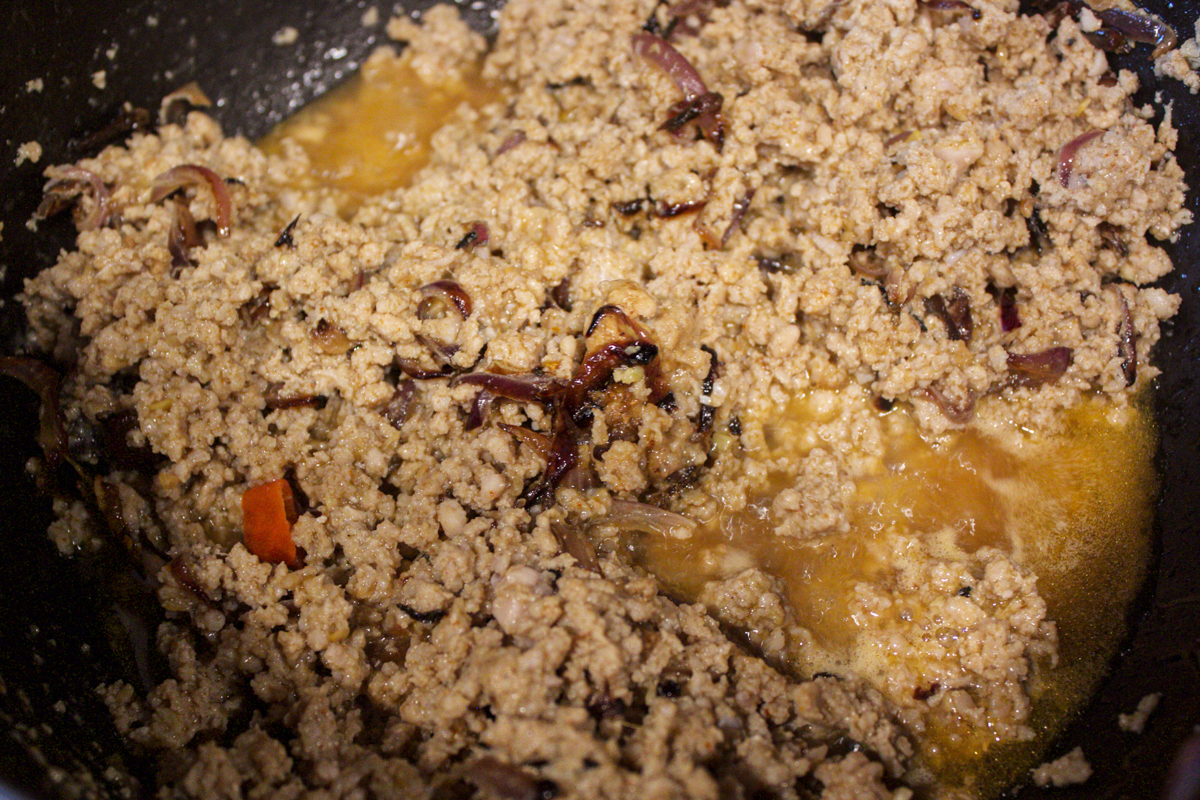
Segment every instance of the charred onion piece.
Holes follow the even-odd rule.
[[[490,233],[486,224],[482,222],[477,221],[470,224],[467,231],[455,246],[455,249],[462,250],[471,250],[488,242]]]
[[[706,433],[712,429],[716,409],[708,402],[711,398],[719,371],[719,360],[715,349],[707,345],[702,345],[700,349],[709,355],[710,363],[709,369],[701,385],[701,392],[700,405],[695,424],[698,433]]]
[[[444,365],[436,370],[427,370],[417,361],[397,356],[394,360],[395,364],[407,377],[418,380],[429,380],[446,377],[454,371],[450,366]]]
[[[206,185],[211,190],[216,210],[215,222],[219,236],[229,236],[232,213],[232,202],[225,182],[212,170],[206,167],[192,164],[187,164],[172,168],[156,177],[153,184],[150,198],[152,203],[158,203],[174,192],[185,187]]]
[[[966,425],[975,417],[976,395],[970,391],[961,406],[954,403],[934,384],[922,391],[925,397],[935,404],[946,418],[951,422],[958,425]]]
[[[723,248],[726,244],[740,224],[753,199],[755,192],[755,188],[749,188],[744,195],[733,204],[731,217],[729,223],[721,237],[720,243]]]
[[[1052,347],[1037,353],[1027,354],[1007,353],[1007,365],[1009,372],[1009,384],[1029,388],[1035,388],[1047,383],[1054,383],[1062,377],[1073,362],[1073,349],[1066,347]]]
[[[942,320],[946,328],[948,338],[952,341],[961,341],[970,342],[973,330],[973,320],[971,314],[969,299],[965,291],[956,285],[953,290],[950,301],[946,301],[941,295],[935,295],[925,300],[926,311],[933,314]]]
[[[575,471],[580,462],[580,455],[579,451],[583,436],[569,413],[557,413],[555,417],[555,427],[547,460],[547,466],[540,479],[531,486],[526,499],[529,506],[547,506],[552,504],[555,491],[567,476]]]
[[[570,296],[570,281],[568,277],[564,277],[550,292],[550,299],[563,311],[570,312],[572,308],[572,304]]]
[[[68,458],[68,439],[59,401],[61,378],[53,368],[32,358],[9,356],[0,356],[0,375],[5,375],[21,382],[38,395],[40,400],[38,441],[49,467],[54,468]]]
[[[634,501],[612,500],[608,515],[598,519],[593,524],[616,528],[623,532],[644,532],[676,539],[687,539],[693,535],[697,527],[696,522],[687,517],[652,505]]]
[[[659,204],[655,210],[655,214],[661,218],[671,218],[690,213],[697,212],[704,208],[707,203],[707,199],[687,201],[679,203],[670,203],[664,202]]]
[[[437,362],[446,370],[453,370],[454,368],[451,362],[454,356],[460,349],[457,344],[447,343],[421,333],[416,333],[415,338],[429,350]]]
[[[44,190],[44,198],[34,214],[38,219],[45,219],[55,215],[64,210],[81,195],[90,190],[93,202],[93,209],[78,225],[79,231],[94,230],[108,225],[112,219],[111,193],[100,176],[93,172],[79,167],[72,166],[55,170],[55,176],[47,184]]]
[[[1103,243],[1114,251],[1119,257],[1124,258],[1128,257],[1129,253],[1129,249],[1128,245],[1122,237],[1119,229],[1111,223],[1106,221],[1100,223],[1096,229]]]
[[[273,245],[277,248],[281,248],[285,247],[291,250],[295,245],[293,235],[296,226],[301,218],[298,214],[282,231]]]
[[[419,319],[424,320],[439,318],[444,314],[446,309],[452,306],[464,320],[471,315],[473,308],[473,303],[468,293],[455,281],[447,279],[433,282],[421,287],[417,290],[423,297],[417,307],[417,315]]]
[[[1127,385],[1132,385],[1136,382],[1137,372],[1137,353],[1136,349],[1137,335],[1133,322],[1130,309],[1124,293],[1119,287],[1113,287],[1122,315],[1117,327],[1118,341],[1118,353],[1122,360],[1122,369]]]
[[[561,396],[565,387],[561,380],[551,377],[531,375],[506,375],[481,372],[460,375],[451,380],[450,387],[465,384],[479,386],[497,396],[520,402],[535,402],[546,405],[552,403]]]
[[[410,416],[416,396],[416,387],[414,381],[406,379],[399,381],[391,397],[380,411],[383,417],[395,428],[399,430]]]
[[[1136,13],[1116,8],[1111,8],[1094,12],[1103,23],[1129,39],[1141,43],[1154,44],[1155,48],[1151,55],[1152,59],[1156,59],[1177,46],[1177,37],[1173,28],[1161,20],[1145,13]]]
[[[640,59],[661,69],[684,95],[683,104],[698,104],[693,117],[697,122],[704,137],[719,151],[722,147],[724,135],[724,124],[720,112],[722,99],[719,93],[710,93],[705,83],[691,63],[666,40],[652,33],[640,31],[632,35],[633,52]],[[669,112],[670,116],[676,116],[684,111],[677,103]],[[711,94],[712,98],[701,101],[700,97]]]
[[[1106,133],[1102,130],[1092,130],[1077,137],[1066,144],[1060,150],[1057,170],[1059,181],[1064,188],[1068,189],[1076,155],[1079,149]]]
[[[212,103],[197,83],[193,81],[183,86],[164,97],[160,105],[159,114],[159,125],[174,124],[182,126],[186,123],[186,117],[188,112],[194,109],[211,107]]]

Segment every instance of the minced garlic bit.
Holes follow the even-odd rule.
[[[1150,693],[1141,699],[1132,713],[1128,714],[1118,714],[1118,725],[1122,731],[1139,734],[1143,732],[1148,718],[1156,709],[1162,697],[1162,693]]]
[[[1077,747],[1060,758],[1037,767],[1031,775],[1036,786],[1043,787],[1050,785],[1058,787],[1080,784],[1088,780],[1092,774],[1092,769],[1085,757],[1081,747]]]

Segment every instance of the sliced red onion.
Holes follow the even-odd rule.
[[[1177,36],[1172,27],[1156,17],[1145,13],[1136,13],[1116,8],[1111,8],[1094,12],[1103,23],[1136,42],[1156,45],[1151,58],[1156,59],[1177,46]]]
[[[500,428],[531,448],[543,459],[548,459],[551,452],[552,442],[551,438],[539,432],[521,426],[504,423],[498,423]]]
[[[5,375],[21,382],[38,395],[40,400],[38,442],[49,466],[53,468],[68,459],[68,438],[60,406],[59,396],[61,377],[54,369],[36,359],[12,356],[0,356],[0,375]]]
[[[570,296],[570,278],[564,277],[562,281],[553,288],[550,292],[551,300],[563,311],[570,312],[573,306]]]
[[[429,380],[447,377],[454,371],[451,367],[444,365],[436,370],[427,370],[417,361],[397,356],[394,360],[395,365],[408,377],[417,380]]]
[[[715,387],[715,381],[719,374],[719,360],[715,349],[707,345],[701,345],[701,350],[709,355],[710,364],[709,369],[701,385],[701,392],[700,405],[695,424],[697,432],[706,433],[711,430],[715,416],[715,407],[709,403]]]
[[[455,246],[455,249],[462,250],[473,250],[475,247],[484,245],[488,242],[490,234],[488,226],[484,222],[477,221],[470,224],[467,231]]]
[[[1002,332],[1007,333],[1020,328],[1022,324],[1016,302],[1016,295],[1017,291],[1015,287],[1008,287],[999,291],[998,299]]]
[[[1127,385],[1132,385],[1136,382],[1137,372],[1137,334],[1134,326],[1130,309],[1124,293],[1120,288],[1113,287],[1122,315],[1117,327],[1118,341],[1118,353],[1122,360],[1122,369]]]
[[[686,516],[637,501],[612,500],[608,515],[595,521],[595,524],[616,528],[623,532],[643,532],[678,539],[689,539],[696,531],[697,523]]]
[[[186,115],[191,109],[212,107],[211,101],[196,82],[191,82],[164,97],[160,104],[159,115],[159,125],[174,124],[182,126],[186,121]]]
[[[962,0],[920,0],[921,4],[931,9],[949,11],[970,11],[973,20],[977,20],[981,18],[982,12]]]
[[[703,199],[671,204],[664,202],[659,204],[655,210],[655,214],[661,218],[671,218],[691,213],[695,213],[703,209],[707,205],[708,199]]]
[[[415,401],[417,392],[415,383],[411,380],[400,380],[397,385],[391,397],[383,407],[380,412],[393,428],[400,430],[410,415]]]
[[[504,139],[496,153],[497,157],[509,151],[514,149],[522,144],[526,141],[526,134],[522,131],[518,130],[511,133]]]
[[[886,279],[889,270],[886,262],[878,255],[873,247],[864,247],[856,245],[852,250],[848,258],[848,264],[854,272],[870,279],[880,281]]]
[[[168,251],[172,258],[172,267],[193,266],[195,262],[190,258],[190,250],[203,242],[196,229],[195,221],[186,203],[177,199],[173,204],[173,216],[168,236]]]
[[[577,369],[568,386],[565,397],[567,410],[573,417],[584,411],[587,394],[606,385],[617,368],[648,365],[658,357],[658,347],[652,343],[644,341],[622,342],[605,343],[589,353]]]
[[[1053,347],[1037,353],[1025,354],[1007,353],[1007,364],[1009,375],[1008,381],[1010,385],[1035,388],[1047,383],[1054,383],[1062,377],[1073,362],[1073,349],[1066,347]]]
[[[476,372],[456,376],[450,383],[451,387],[463,384],[479,386],[500,397],[520,402],[535,402],[548,405],[558,399],[563,393],[565,386],[562,380],[548,376],[526,375],[505,375],[494,373]]]
[[[452,360],[460,348],[457,344],[443,342],[419,332],[415,334],[415,338],[429,350],[435,359],[446,369],[453,369]]]
[[[469,431],[481,428],[496,398],[493,394],[486,389],[482,389],[476,394],[464,423],[464,430]]]
[[[755,192],[755,188],[749,188],[746,193],[733,204],[730,221],[723,234],[720,241],[721,246],[724,247],[740,224],[753,199]]]
[[[456,309],[460,317],[464,320],[470,316],[473,310],[473,303],[468,293],[455,281],[446,279],[433,282],[420,287],[417,291],[422,295],[422,299],[418,305],[417,314],[419,319],[424,320],[436,318],[448,307],[452,307]]]
[[[641,211],[645,202],[645,198],[637,198],[629,201],[619,202],[613,202],[612,205],[617,212],[624,216],[633,216]]]
[[[330,323],[322,317],[312,333],[312,337],[322,351],[328,355],[344,355],[354,344],[341,328]]]
[[[211,190],[216,210],[215,222],[219,236],[228,236],[230,232],[232,213],[232,202],[226,184],[212,169],[198,165],[188,164],[175,167],[157,176],[154,181],[151,193],[151,203],[157,203],[177,190],[191,186],[205,185]]]
[[[947,301],[940,295],[935,295],[925,300],[925,307],[927,312],[933,314],[942,320],[946,328],[948,338],[952,341],[962,341],[969,342],[973,332],[973,321],[970,308],[969,298],[964,290],[957,286],[953,289],[951,300]]]
[[[1111,28],[1101,28],[1094,31],[1083,31],[1083,35],[1094,47],[1108,53],[1123,54],[1131,52],[1133,47],[1127,38],[1118,31]]]
[[[93,204],[92,210],[78,225],[79,231],[92,230],[107,226],[112,220],[114,213],[111,203],[111,194],[107,186],[98,174],[82,168],[72,166],[56,170],[56,176],[48,182],[44,190],[44,198],[34,214],[40,219],[46,219],[64,210],[78,197],[86,191],[91,190]]]
[[[286,409],[304,407],[322,407],[327,400],[319,395],[307,394],[297,394],[287,395],[283,394],[283,383],[271,383],[264,393],[264,401],[267,408],[271,410]]]
[[[550,780],[539,778],[534,774],[507,763],[502,762],[490,756],[486,756],[471,763],[464,771],[465,776],[488,796],[504,800],[547,800],[554,797],[558,794],[557,784]]]
[[[975,417],[976,398],[974,392],[969,392],[961,406],[954,403],[934,384],[923,391],[927,399],[934,403],[949,421],[958,425],[966,425]]]
[[[1076,155],[1079,149],[1104,134],[1105,130],[1092,130],[1073,139],[1061,148],[1058,161],[1058,177],[1061,184],[1064,188],[1069,187],[1070,180]]]
[[[693,98],[680,101],[668,108],[668,117],[660,126],[660,130],[665,130],[677,136],[681,136],[683,128],[694,120],[700,127],[703,137],[712,143],[717,150],[722,148],[724,137],[724,123],[720,113],[723,103],[723,95],[715,92],[707,92]]]
[[[546,468],[539,480],[532,485],[526,494],[526,506],[549,506],[553,501],[555,491],[565,478],[576,469],[580,461],[580,448],[584,436],[568,413],[557,413],[555,417],[555,428],[550,447]]]
[[[572,556],[581,568],[595,573],[599,573],[599,562],[594,544],[586,534],[576,526],[565,522],[553,522],[550,529],[562,550]]]
[[[668,125],[674,125],[673,119],[684,115],[688,117],[677,125],[676,130],[691,119],[696,119],[704,136],[719,151],[723,143],[724,131],[720,108],[723,99],[719,93],[710,93],[705,83],[692,64],[669,43],[665,39],[646,31],[638,31],[632,35],[633,52],[641,59],[662,69],[684,95],[683,103],[674,105],[668,112]]]

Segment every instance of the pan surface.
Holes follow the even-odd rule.
[[[14,298],[24,278],[53,263],[59,249],[71,243],[70,223],[45,224],[35,233],[25,226],[40,200],[43,167],[77,159],[84,134],[103,128],[126,103],[154,110],[163,95],[194,79],[216,103],[212,113],[228,132],[258,137],[291,112],[348,76],[382,38],[382,24],[394,9],[380,4],[378,25],[362,24],[369,3],[302,0],[199,4],[175,0],[140,1],[115,9],[97,0],[12,3],[0,15],[8,35],[0,57],[0,267],[3,271],[0,317],[0,350],[14,352],[20,339],[22,313]],[[138,762],[123,746],[93,688],[120,675],[120,656],[112,651],[97,610],[104,604],[101,563],[76,564],[58,556],[44,534],[51,517],[48,501],[38,498],[24,464],[34,455],[37,411],[33,396],[11,381],[0,382],[0,524],[5,545],[0,564],[0,722],[11,734],[0,739],[0,796],[67,797],[74,786],[64,773],[89,773],[95,793],[106,797],[153,784],[148,765]],[[1200,721],[1200,375],[1200,231],[1195,224],[1167,247],[1177,268],[1161,285],[1183,297],[1179,315],[1166,326],[1154,360],[1162,370],[1156,401],[1160,423],[1162,491],[1158,512],[1160,551],[1131,623],[1132,633],[1093,703],[1070,726],[1050,756],[1082,746],[1096,773],[1085,785],[1063,789],[1016,788],[1014,798],[1157,798],[1174,754]],[[1200,184],[1200,99],[1175,82],[1156,82],[1143,50],[1115,59],[1117,66],[1140,72],[1143,102],[1169,103],[1180,138],[1176,153],[1193,186]],[[1191,38],[1200,3],[1155,0],[1144,5],[1175,27],[1182,39]],[[1116,719],[1153,691],[1164,694],[1160,705],[1141,736],[1120,731]],[[473,2],[460,9],[477,30],[490,31],[495,3]],[[36,140],[44,151],[39,163],[13,163],[18,145]],[[274,45],[271,36],[285,26],[296,27],[300,38],[288,48]],[[433,3],[419,0],[396,12],[419,12]],[[1187,206],[1200,217],[1197,192]]]

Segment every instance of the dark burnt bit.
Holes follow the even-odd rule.
[[[920,0],[921,5],[933,10],[944,11],[964,11],[969,12],[972,19],[977,20],[981,19],[983,13],[978,9],[973,7],[962,0]]]
[[[624,699],[613,697],[604,690],[591,696],[586,703],[586,707],[589,713],[597,719],[602,719],[622,717],[628,708]]]
[[[683,688],[679,682],[667,679],[659,682],[656,688],[656,692],[657,696],[668,699],[674,699],[681,696]]]
[[[1053,246],[1047,226],[1043,220],[1036,205],[1026,220],[1026,226],[1028,231],[1030,243],[1039,255],[1045,253]]]
[[[136,132],[147,131],[153,128],[151,113],[147,109],[125,105],[109,121],[99,128],[81,136],[74,142],[72,148],[79,158],[96,155],[105,147],[127,137]]]
[[[895,407],[895,400],[880,395],[875,397],[873,401],[873,404],[876,410],[882,413],[890,412]]]
[[[702,199],[675,203],[661,202],[655,207],[654,212],[657,217],[665,219],[673,218],[687,214],[697,213],[707,205],[708,199]]]
[[[1103,243],[1121,258],[1127,258],[1129,254],[1129,248],[1127,243],[1121,233],[1121,230],[1109,222],[1105,221],[1099,224],[1096,229]]]
[[[1097,82],[1101,87],[1110,88],[1116,86],[1118,82],[1117,75],[1111,71],[1107,71],[1101,75]]]
[[[571,87],[587,86],[591,86],[591,80],[585,76],[576,76],[567,80],[559,82],[547,82],[546,88],[553,91]]]
[[[271,411],[284,409],[307,408],[323,409],[327,403],[327,397],[306,393],[285,393],[283,383],[270,383],[264,393],[264,401],[266,410]]]
[[[935,295],[926,299],[924,304],[926,312],[935,316],[941,320],[946,327],[947,337],[953,341],[959,341],[970,342],[973,330],[973,320],[971,314],[969,298],[964,290],[956,286],[952,291],[950,300],[946,300],[942,295]]]
[[[957,592],[957,595],[968,599],[971,595],[973,589],[970,585],[961,587]]]
[[[397,603],[397,607],[407,615],[416,621],[425,624],[435,624],[440,621],[445,617],[447,612],[443,610],[437,609],[425,612],[419,611],[403,603]]]
[[[294,507],[297,516],[302,516],[310,512],[313,508],[310,499],[302,487],[295,472],[295,467],[288,467],[285,471],[282,477],[287,483],[292,492]]]
[[[741,421],[739,416],[734,416],[730,418],[727,427],[729,433],[734,436],[740,436],[743,430]]]
[[[292,249],[295,245],[293,235],[295,229],[300,219],[300,215],[297,215],[282,231],[274,243],[274,247]]]
[[[940,690],[940,684],[935,681],[927,686],[914,688],[912,696],[914,700],[921,701],[927,700]]]

